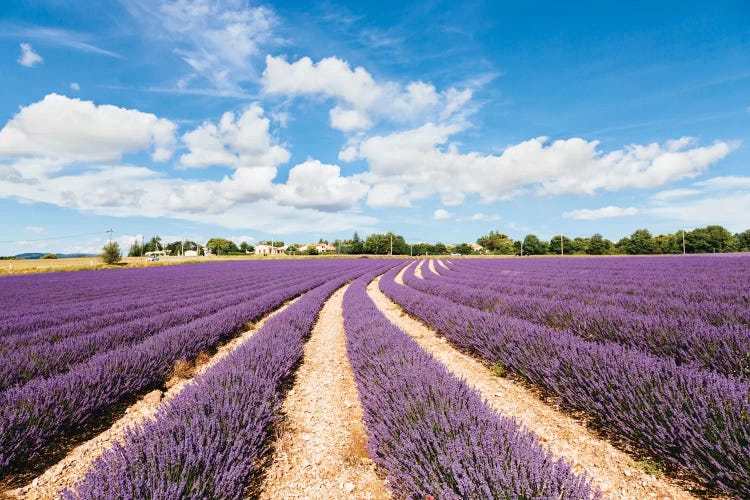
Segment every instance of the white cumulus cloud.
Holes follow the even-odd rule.
[[[411,122],[429,119],[444,121],[456,116],[472,96],[471,89],[460,90],[452,88],[439,93],[433,84],[420,81],[411,82],[404,86],[395,82],[377,82],[368,71],[361,67],[353,68],[345,61],[335,57],[324,58],[316,63],[306,56],[291,63],[282,57],[270,56],[266,56],[266,68],[262,76],[264,91],[269,94],[278,94],[290,96],[311,96],[318,95],[334,99],[337,103],[330,111],[331,127],[347,132],[370,129],[376,118],[384,118],[398,122]]]
[[[277,186],[276,200],[281,204],[290,205],[300,208],[313,208],[325,211],[336,211],[352,207],[367,194],[370,187],[353,177],[341,177],[340,166],[324,164],[316,160],[309,160],[301,164],[295,166],[290,170],[287,182]]]
[[[678,180],[696,177],[737,148],[737,143],[719,141],[707,146],[696,146],[693,140],[685,138],[660,144],[633,145],[607,152],[600,149],[598,141],[588,141],[578,138],[563,139],[550,142],[546,137],[539,137],[506,147],[501,154],[489,155],[474,152],[462,153],[449,138],[464,129],[461,125],[428,123],[420,127],[383,136],[372,136],[350,145],[339,156],[345,160],[362,159],[371,167],[364,177],[370,183],[399,185],[403,189],[397,203],[403,206],[405,200],[412,200],[438,193],[445,204],[461,202],[464,195],[477,194],[484,201],[490,202],[509,198],[523,192],[530,192],[542,196],[573,195],[592,195],[601,191],[616,191],[624,189],[650,189]]]
[[[136,110],[107,105],[97,105],[92,102],[75,99],[53,93],[45,96],[43,100],[22,108],[0,131],[0,156],[43,157],[71,161],[98,162],[117,161],[126,153],[153,148],[152,156],[155,161],[168,160],[173,151],[176,126],[173,122]]]
[[[438,220],[444,220],[448,219],[452,217],[451,213],[444,209],[436,209],[433,213],[433,219]]]

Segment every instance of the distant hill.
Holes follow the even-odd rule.
[[[49,252],[45,253],[24,253],[15,255],[14,258],[21,259],[32,260],[39,259],[43,256],[48,254]],[[56,254],[58,258],[67,258],[88,257],[92,257],[96,256],[92,254],[75,253],[71,254]]]

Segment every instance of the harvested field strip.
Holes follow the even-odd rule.
[[[124,442],[126,430],[153,418],[160,406],[174,398],[178,394],[196,377],[208,370],[234,350],[246,342],[270,319],[283,311],[299,299],[293,299],[261,319],[239,336],[220,346],[214,355],[198,364],[187,374],[188,378],[176,376],[168,382],[169,388],[164,392],[157,390],[148,394],[126,410],[125,414],[108,429],[94,438],[76,447],[66,457],[22,488],[6,492],[9,498],[22,498],[26,500],[51,500],[59,497],[60,490],[73,487],[75,483],[81,480],[93,462],[100,457],[106,450]]]
[[[450,268],[442,261],[444,260],[438,259],[437,262],[437,264],[441,267],[446,270],[450,270]]]
[[[384,482],[375,472],[375,466],[365,448],[367,439],[362,421],[362,411],[347,354],[342,314],[342,302],[346,286],[336,291],[324,305],[304,349],[303,361],[295,375],[295,381],[282,407],[284,421],[278,427],[272,462],[266,473],[261,499],[296,498],[345,498],[349,496],[366,499],[389,498]]]
[[[631,499],[635,498],[684,499],[694,498],[691,494],[664,479],[659,479],[638,468],[634,460],[594,434],[581,423],[541,401],[538,394],[511,380],[497,376],[480,362],[452,347],[433,330],[402,312],[400,307],[383,294],[378,287],[380,277],[368,286],[368,294],[388,319],[415,339],[419,345],[441,362],[454,374],[466,380],[468,384],[478,390],[494,409],[504,415],[516,418],[537,435],[542,442],[549,445],[554,454],[572,461],[577,471],[586,471],[609,498]]]

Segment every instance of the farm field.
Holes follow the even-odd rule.
[[[5,361],[0,367],[0,486],[8,498],[517,498],[750,498],[750,257],[734,255],[626,258],[450,259],[336,259],[225,261],[196,266],[169,266],[0,277],[0,350]]]

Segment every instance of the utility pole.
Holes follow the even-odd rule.
[[[686,253],[685,238],[685,232],[683,228],[682,233],[682,237],[683,255],[687,254]]]
[[[390,248],[389,255],[391,256],[394,254],[392,253],[393,247],[393,236],[391,233],[390,238]]]
[[[523,254],[523,240],[521,240],[520,249],[520,255],[522,258]]]
[[[112,241],[112,236],[113,230],[111,229],[107,230],[109,231],[104,231],[109,233],[109,242],[111,245]]]
[[[411,243],[410,246],[410,257],[413,257],[413,243]]]
[[[560,237],[561,249],[561,257],[564,253],[563,244],[564,246],[563,240],[563,236],[561,233]]]

